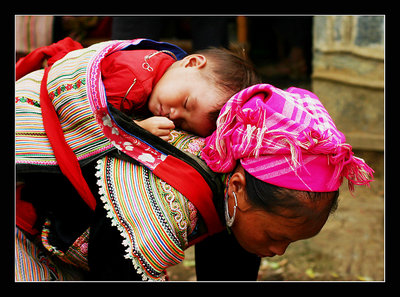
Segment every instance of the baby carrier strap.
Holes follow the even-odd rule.
[[[77,157],[65,140],[64,134],[56,112],[48,93],[47,88],[47,78],[50,67],[46,67],[41,84],[40,97],[40,101],[44,128],[49,140],[61,171],[68,179],[70,181],[81,197],[92,210],[95,210],[96,200],[83,176]]]

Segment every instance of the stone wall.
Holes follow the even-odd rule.
[[[356,155],[363,157],[376,172],[375,176],[384,176],[384,121],[385,85],[384,72],[385,16],[315,16],[313,22],[313,59],[312,90],[317,94],[339,128],[346,136],[347,142],[351,144],[356,151]]]
[[[346,136],[347,140],[355,149],[368,150],[383,152],[384,146],[384,33],[384,16],[315,16],[313,27],[313,62],[312,89],[319,97],[331,115],[338,127]]]

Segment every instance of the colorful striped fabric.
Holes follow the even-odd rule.
[[[60,278],[57,270],[55,266],[52,262],[48,261],[41,261],[45,256],[43,252],[41,252],[39,248],[28,239],[26,237],[23,232],[16,228],[15,245],[15,281],[33,281],[52,280],[56,280]]]
[[[112,225],[117,227],[124,239],[123,245],[127,247],[125,258],[131,259],[138,273],[142,275],[142,280],[165,280],[165,269],[181,262],[184,258],[184,249],[188,247],[188,236],[194,229],[197,219],[197,212],[195,208],[183,195],[154,175],[145,167],[111,157],[106,157],[98,160],[97,171],[98,182],[101,198],[107,211],[107,217],[111,218]]]
[[[48,77],[48,91],[59,117],[60,122],[63,129],[66,141],[76,155],[79,161],[89,158],[99,153],[113,149],[113,146],[104,134],[98,125],[92,112],[87,95],[87,68],[88,62],[102,45],[98,45],[85,49],[73,51],[53,65]],[[17,81],[15,94],[16,100],[16,164],[58,165],[44,130],[40,106],[40,85],[43,75],[43,70],[38,70],[27,75]]]
[[[66,141],[77,156],[78,160],[94,154],[104,146],[110,145],[109,143],[96,123],[87,99],[86,88],[86,69],[88,61],[92,56],[95,51],[86,49],[71,52],[65,59],[60,60],[53,65],[49,74],[47,86],[50,98],[53,98],[53,104],[56,110],[63,128]]]
[[[45,165],[54,163],[55,159],[53,155],[51,146],[44,131],[41,114],[39,93],[41,80],[43,76],[43,70],[38,70],[24,77],[16,82],[15,89],[16,104],[15,107],[15,131],[16,135],[15,146],[15,151],[16,163],[23,163],[40,164]]]
[[[15,236],[15,282],[48,281],[63,281],[82,280],[83,276],[82,272],[74,266],[63,263],[54,258],[44,250],[27,238],[23,232],[16,227]]]

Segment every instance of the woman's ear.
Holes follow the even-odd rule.
[[[229,183],[229,189],[233,191],[237,194],[239,194],[243,191],[245,191],[246,182],[244,173],[237,171],[232,175],[230,180]]]
[[[229,190],[233,191],[238,195],[243,194],[247,194],[246,187],[246,182],[245,173],[243,168],[240,164],[237,168],[237,169],[232,175],[229,182]]]
[[[229,182],[228,194],[231,198],[232,194],[234,191],[237,197],[238,204],[238,208],[243,211],[244,211],[248,210],[250,206],[249,205],[247,201],[248,200],[247,196],[246,183],[245,173],[243,168],[240,164],[236,171],[232,175]]]
[[[198,54],[194,54],[187,56],[183,59],[184,64],[184,67],[193,67],[202,68],[206,65],[207,61],[207,59],[204,55]]]

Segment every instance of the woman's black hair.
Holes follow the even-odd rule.
[[[262,209],[270,213],[278,215],[282,215],[282,209],[298,210],[298,213],[304,209],[304,203],[298,197],[306,197],[312,201],[317,201],[321,199],[328,198],[332,199],[332,202],[330,206],[329,212],[332,213],[337,209],[339,191],[329,192],[314,192],[295,190],[284,188],[267,183],[258,179],[250,174],[245,170],[245,174],[247,195],[251,206],[258,209]]]

